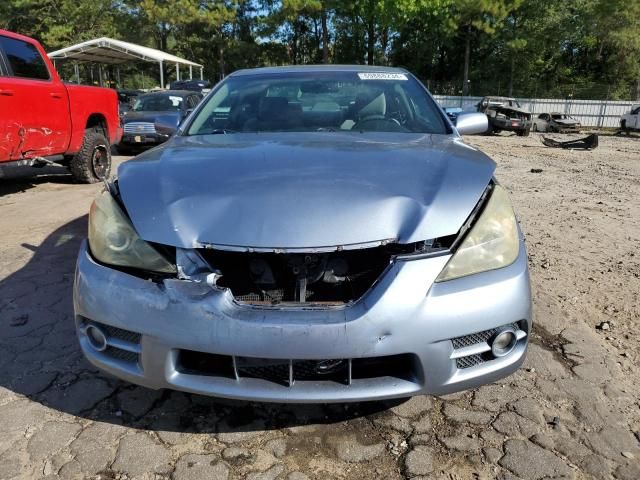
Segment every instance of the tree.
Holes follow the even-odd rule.
[[[464,32],[465,38],[465,49],[463,83],[463,95],[467,95],[469,90],[469,70],[471,43],[474,33],[479,32],[487,34],[494,34],[498,28],[511,11],[519,6],[522,0],[456,0],[453,5],[453,19]]]

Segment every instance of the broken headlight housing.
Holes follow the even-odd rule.
[[[176,273],[176,266],[172,264],[148,243],[140,238],[130,221],[114,199],[109,191],[103,190],[96,197],[91,207],[89,217],[89,230],[88,239],[91,252],[98,261],[110,265],[142,269],[155,272],[166,273]]]
[[[495,185],[491,195],[479,217],[441,273],[437,276],[436,283],[511,265],[516,259],[519,252],[519,236],[516,218],[506,192],[500,185]]]

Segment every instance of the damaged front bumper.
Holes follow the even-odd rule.
[[[505,268],[440,283],[433,283],[451,255],[395,261],[367,294],[356,303],[343,307],[259,307],[236,303],[230,291],[176,278],[155,283],[95,263],[85,243],[79,254],[74,287],[75,319],[82,350],[92,364],[116,376],[153,389],[167,388],[227,398],[285,402],[339,402],[372,400],[424,394],[443,394],[475,387],[509,375],[523,363],[532,321],[530,290],[526,254],[522,243],[517,261]],[[512,328],[518,337],[514,349],[505,356],[492,356],[489,344],[493,336],[503,328]],[[103,336],[104,344],[95,344],[95,326]]]

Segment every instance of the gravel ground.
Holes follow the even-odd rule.
[[[640,479],[640,383],[638,377],[640,342],[638,335],[640,268],[640,138],[602,137],[600,147],[593,152],[563,151],[542,147],[536,134],[526,138],[504,135],[496,137],[470,137],[467,141],[489,153],[498,163],[497,176],[510,192],[527,237],[537,319],[525,367],[512,376],[496,384],[445,397],[416,397],[407,401],[343,405],[294,406],[224,401],[167,391],[156,392],[110,379],[95,371],[80,355],[73,328],[71,294],[75,255],[86,230],[86,213],[98,186],[73,185],[68,177],[49,169],[41,177],[0,180],[1,245],[0,256],[0,478],[59,478],[288,479],[364,479],[381,478],[478,479],[605,478]]]

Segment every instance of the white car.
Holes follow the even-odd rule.
[[[532,130],[540,132],[551,132],[566,133],[570,132],[579,133],[581,126],[580,122],[566,114],[557,112],[550,113],[543,113],[538,115],[533,121]]]
[[[623,115],[620,120],[620,126],[622,131],[628,131],[633,130],[640,131],[640,105],[634,105],[631,110],[631,111]]]

